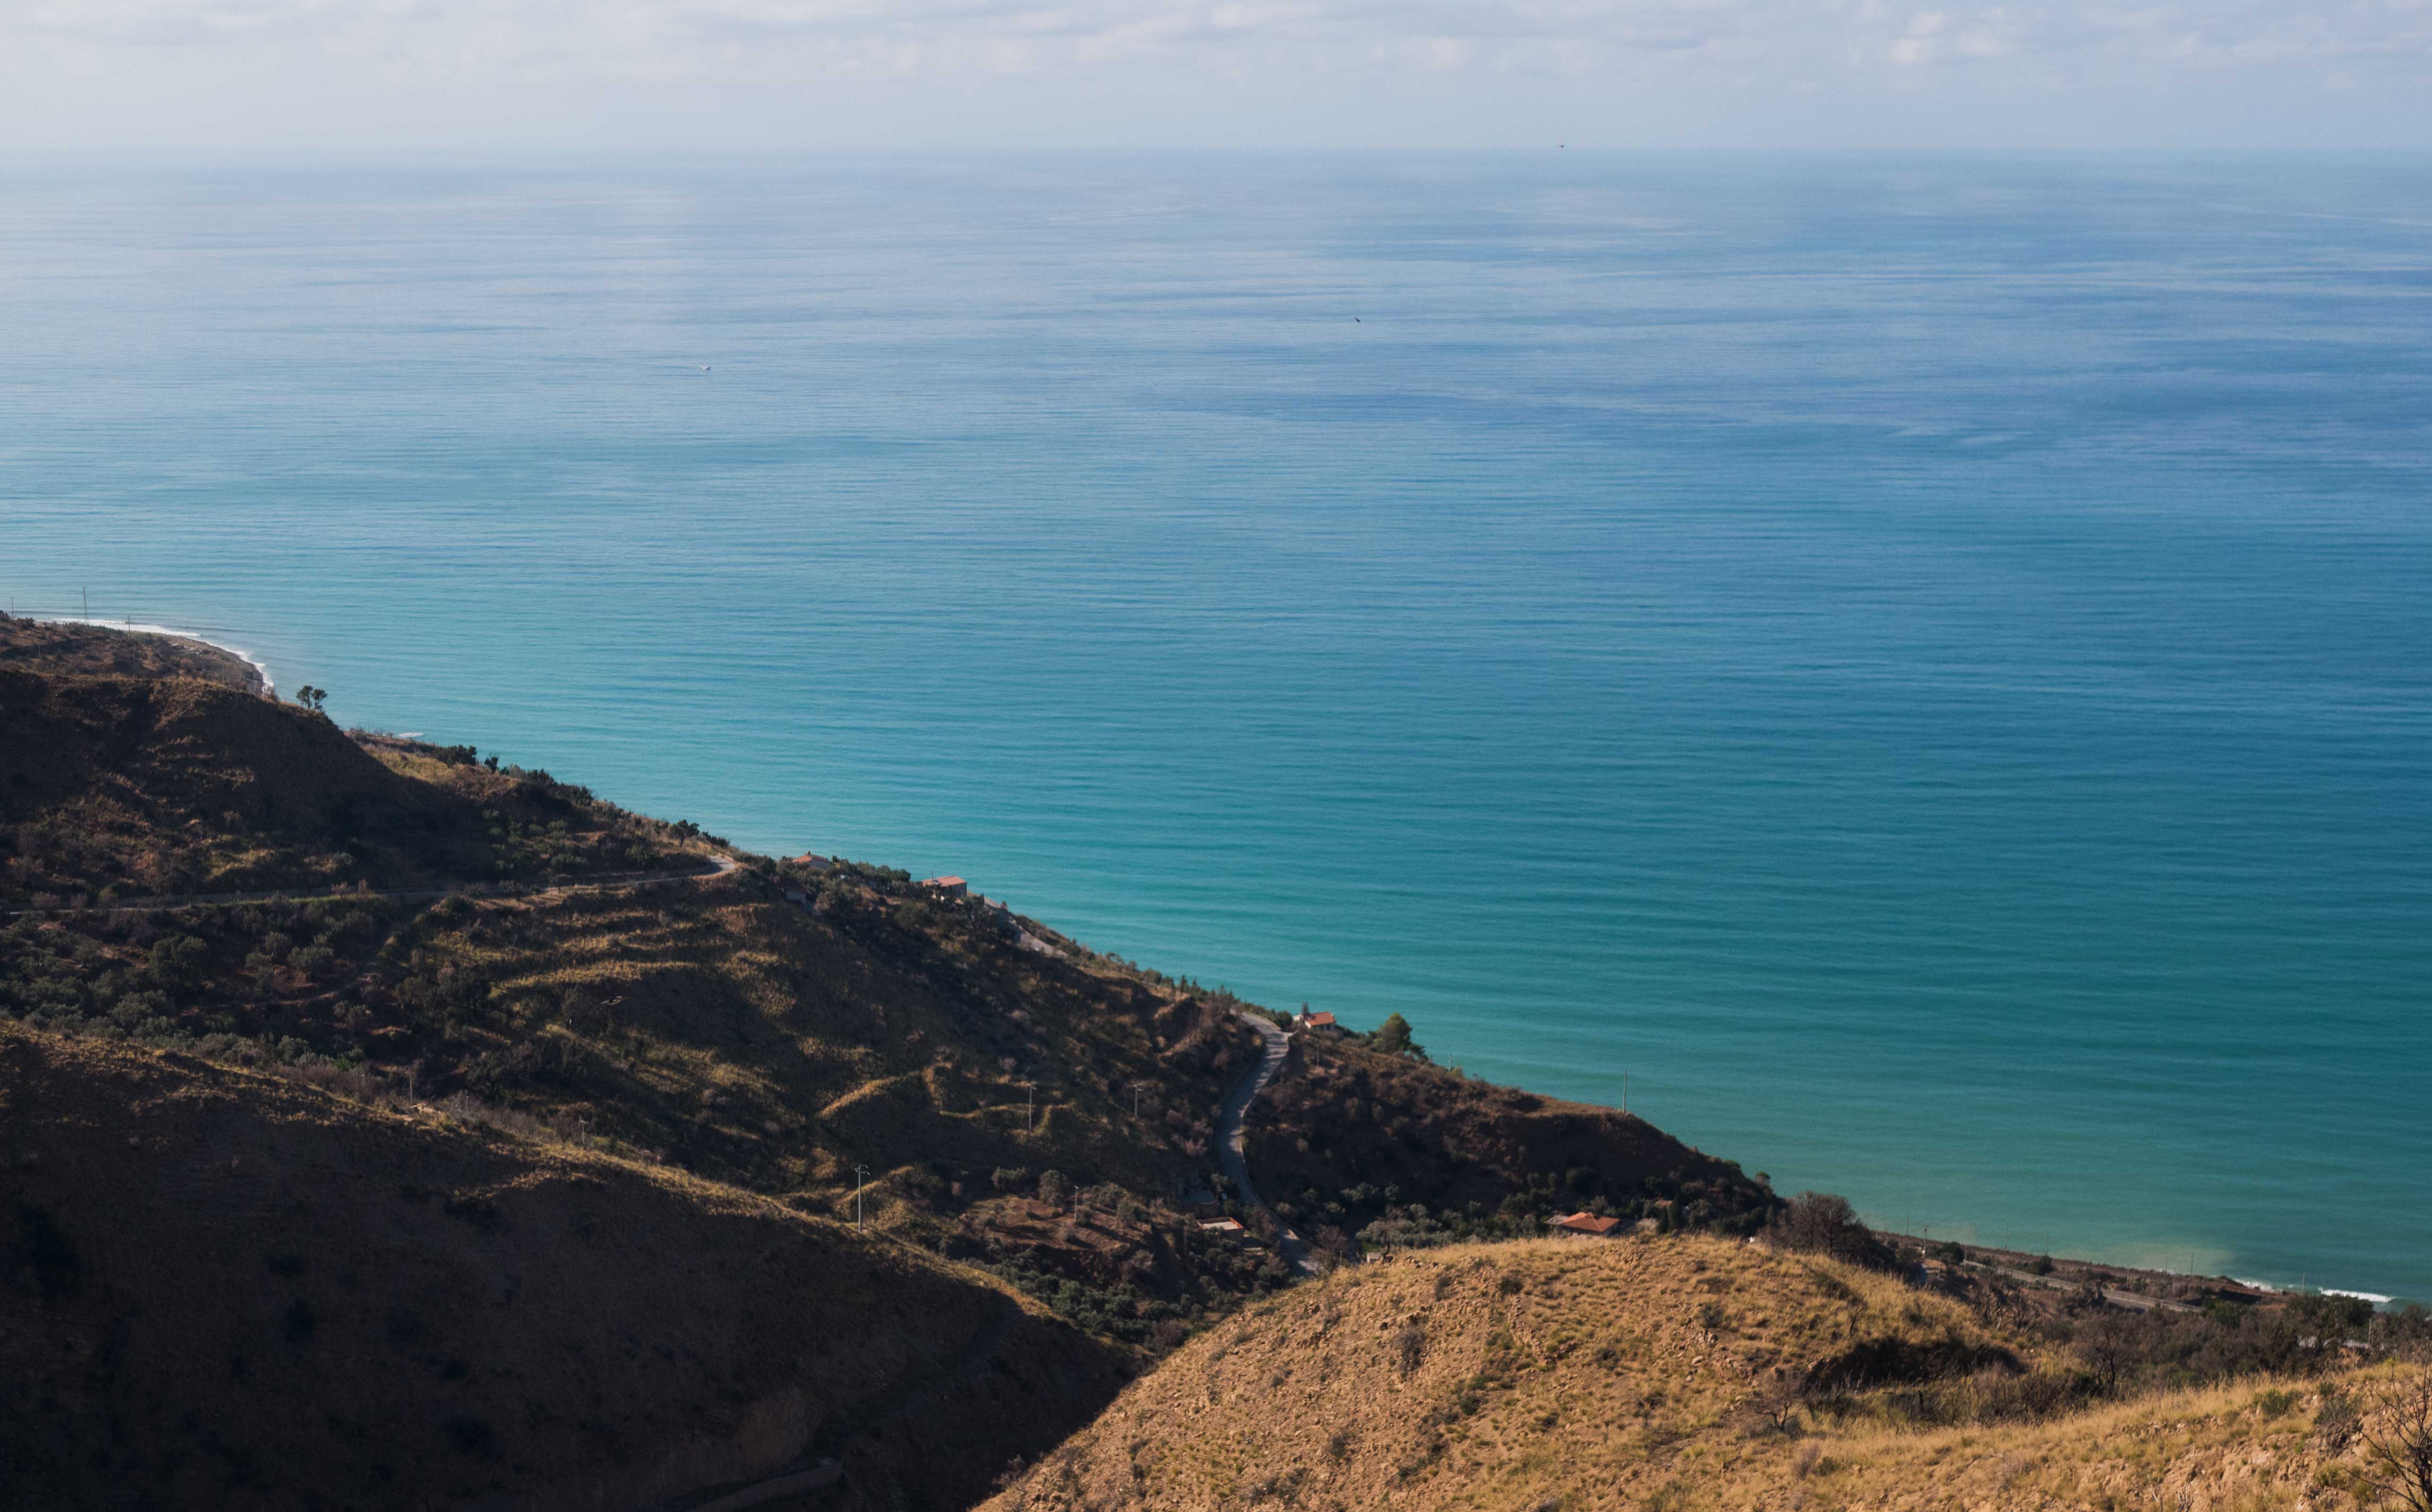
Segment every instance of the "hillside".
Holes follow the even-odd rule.
[[[535,880],[683,864],[690,845],[674,828],[637,819],[547,776],[477,763],[471,750],[349,736],[323,715],[202,679],[64,676],[0,667],[0,910],[163,895]]]
[[[2382,1383],[2413,1379],[2405,1367],[2345,1370],[2335,1349],[2312,1373],[2119,1398],[2090,1395],[2079,1359],[2036,1330],[1843,1264],[1706,1237],[1458,1246],[1352,1269],[1253,1306],[1178,1352],[987,1506],[993,1512],[1124,1507],[1474,1508],[1576,1512],[1588,1508],[1748,1509],[1790,1507],[2291,1509],[2375,1504],[2354,1404]]]
[[[239,656],[206,643],[178,636],[125,631],[96,626],[22,619],[0,613],[0,670],[39,672],[74,676],[114,676],[151,679],[187,678],[200,680],[255,695],[265,692],[260,672]]]
[[[967,1338],[1007,1289],[1025,1298],[1045,1375],[1023,1376],[1022,1407],[954,1409],[961,1448],[928,1467],[869,1456],[858,1473],[899,1482],[915,1505],[963,1505],[998,1468],[1084,1425],[1109,1396],[1118,1360],[1140,1366],[1295,1277],[1216,1174],[1215,1114],[1259,1049],[1237,1001],[1105,955],[986,899],[945,895],[882,865],[743,856],[692,827],[633,816],[566,782],[453,748],[341,730],[318,714],[195,677],[135,678],[82,642],[72,670],[0,670],[0,861],[15,916],[0,923],[0,1020],[12,1020],[9,1125],[20,1226],[9,1254],[12,1322],[24,1447],[63,1488],[99,1463],[172,1502],[213,1476],[256,1475],[296,1493],[395,1504],[481,1486],[598,1485],[600,1453],[745,1473],[768,1459],[667,1460],[683,1441],[734,1442],[775,1369],[735,1336],[802,1292],[853,1300],[769,1329],[776,1355],[825,1357],[813,1335],[895,1318],[836,1239],[837,1220],[866,1214],[871,1242],[923,1279],[917,1339]],[[1438,1243],[1463,1235],[1539,1232],[1545,1215],[1585,1202],[1676,1224],[1752,1227],[1775,1205],[1761,1184],[1626,1116],[1515,1094],[1373,1045],[1306,1037],[1251,1115],[1252,1149],[1283,1208],[1333,1245]],[[433,1354],[441,1393],[378,1350],[305,1348],[385,1320],[392,1283],[424,1297],[396,1337]],[[274,1364],[327,1411],[185,1416],[228,1380],[262,1381]],[[386,1422],[440,1423],[450,1448],[414,1495],[374,1487],[419,1440],[369,1449]],[[660,1346],[701,1361],[648,1385],[593,1369],[585,1353],[668,1363]],[[1182,1199],[1212,1184],[1251,1233],[1211,1234]],[[713,1275],[698,1316],[662,1302],[690,1274]],[[590,1267],[594,1236],[612,1232],[650,1248]],[[480,1357],[451,1331],[476,1316],[504,1352]],[[484,1312],[509,1290],[531,1302],[529,1324]],[[827,1268],[778,1266],[798,1233]],[[886,1361],[860,1370],[890,1401]],[[72,1362],[117,1350],[101,1377]]]
[[[983,904],[936,899],[875,868],[832,867],[811,909],[786,901],[787,874],[755,864],[720,878],[647,889],[563,890],[431,903],[355,897],[23,918],[0,930],[0,1008],[51,1032],[129,1040],[231,1062],[333,1074],[369,1098],[444,1098],[491,1117],[837,1214],[854,1201],[880,1225],[950,1255],[999,1265],[1092,1326],[1149,1344],[1288,1278],[1270,1249],[1210,1238],[1176,1204],[1183,1188],[1209,1179],[1213,1109],[1252,1060],[1253,1041],[1228,1004],[1095,958],[1067,940],[1062,958],[1022,947]],[[1765,1200],[1757,1188],[1635,1119],[1546,1104],[1349,1046],[1309,1047],[1270,1092],[1331,1166],[1277,1160],[1285,1194],[1309,1171],[1360,1173],[1322,1198],[1382,1215],[1392,1201],[1445,1207],[1478,1201],[1495,1222],[1534,1233],[1541,1206],[1584,1158],[1630,1193],[1690,1195],[1681,1179],[1726,1188],[1743,1217]],[[1389,1110],[1435,1100],[1422,1125],[1298,1099],[1303,1081],[1371,1087]]]
[[[1536,1235],[1542,1216],[1581,1208],[1674,1225],[1748,1233],[1771,1214],[1773,1199],[1733,1164],[1688,1148],[1634,1116],[1485,1083],[1404,1054],[1380,1050],[1356,1037],[1311,1033],[1294,1036],[1291,1060],[1245,1131],[1245,1153],[1263,1194],[1340,1254],[1363,1234],[1372,1244],[1421,1245],[1476,1234]]]
[[[695,829],[632,816],[555,778],[476,760],[475,752],[342,731],[319,714],[201,681],[0,672],[0,714],[11,731],[0,837],[8,891],[38,910],[0,928],[0,1011],[51,1033],[133,1042],[243,1066],[332,1073],[370,1100],[445,1099],[481,1117],[836,1214],[851,1203],[907,1240],[994,1268],[1092,1328],[1153,1350],[1290,1274],[1269,1247],[1205,1234],[1179,1198],[1214,1181],[1213,1113],[1256,1050],[1235,1002],[1105,956],[982,899],[941,896],[884,866],[745,857],[728,875],[647,888],[615,883],[626,871],[694,865],[723,848]],[[1537,1231],[1544,1214],[1590,1201],[1745,1228],[1773,1201],[1760,1186],[1633,1118],[1496,1089],[1411,1058],[1308,1040],[1252,1117],[1253,1150],[1287,1213],[1337,1235],[1395,1223],[1394,1240]],[[232,903],[171,906],[179,897],[245,887],[292,893]],[[431,899],[382,890],[512,883],[509,895]],[[137,895],[162,906],[77,910]]]
[[[952,1508],[969,1504],[1018,1446],[1044,1447],[1122,1380],[1123,1357],[987,1278],[898,1244],[676,1173],[494,1130],[431,1111],[368,1108],[304,1083],[0,1025],[0,1503],[11,1505],[435,1505],[504,1497],[514,1506],[623,1509],[836,1456],[847,1473],[820,1505]]]

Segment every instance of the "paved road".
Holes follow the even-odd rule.
[[[1265,1045],[1259,1061],[1245,1074],[1222,1105],[1217,1129],[1219,1158],[1225,1175],[1237,1185],[1243,1207],[1262,1210],[1268,1205],[1259,1198],[1251,1180],[1244,1159],[1242,1119],[1247,1106],[1281,1067],[1289,1053],[1290,1035],[1262,1016],[1241,1010],[1238,1016],[1259,1033]],[[1320,1275],[1320,1268],[1309,1259],[1299,1235],[1288,1227],[1282,1229],[1277,1247],[1285,1261],[1303,1276]]]
[[[710,879],[737,870],[740,864],[728,856],[713,856],[707,865],[681,871],[614,875],[589,881],[534,886],[514,883],[464,883],[408,889],[319,892],[289,888],[252,892],[160,897],[122,900],[112,904],[44,910],[20,910],[2,916],[21,916],[28,914],[144,912],[201,904],[223,904],[280,899],[292,901],[364,897],[399,900],[425,900],[461,894],[467,896],[535,896],[551,893],[598,892],[639,888],[679,881]]]

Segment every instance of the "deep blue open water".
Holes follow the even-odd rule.
[[[1647,160],[1557,154],[1494,158],[1073,158],[201,169],[12,163],[0,183],[0,598],[213,630],[354,722],[473,743],[748,844],[951,871],[1097,945],[1283,1006],[1308,1001],[1364,1025],[1398,1008],[1439,1059],[1539,1090],[1618,1101],[1792,1189],[1840,1189],[1878,1218],[1994,1242],[2414,1297],[2432,1284],[2432,164],[2422,160]]]

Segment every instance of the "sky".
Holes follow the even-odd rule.
[[[1862,0],[0,0],[0,151],[461,150],[683,148],[1373,146],[1783,149],[2421,149],[2432,146],[2432,0],[2112,0],[1930,5]]]

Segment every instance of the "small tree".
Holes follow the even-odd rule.
[[[2123,1373],[2136,1352],[2127,1321],[2108,1313],[2097,1315],[2079,1326],[2075,1341],[2077,1350],[2105,1396],[2117,1395]]]
[[[1787,1437],[1798,1437],[1801,1431],[1800,1412],[1804,1400],[1803,1383],[1799,1376],[1785,1369],[1777,1369],[1769,1379],[1761,1385],[1750,1400],[1749,1406],[1763,1431]]]
[[[2407,1512],[2432,1512],[2432,1375],[2418,1374],[2412,1381],[2385,1381],[2369,1392],[2356,1436],[2361,1447],[2364,1465],[2362,1476],[2383,1500],[2393,1502]]]
[[[1780,1248],[1827,1255],[1846,1262],[1890,1269],[1893,1259],[1887,1247],[1858,1218],[1850,1202],[1838,1195],[1808,1191],[1790,1200],[1768,1227],[1767,1237]]]
[[[148,962],[155,978],[172,991],[192,987],[201,979],[208,962],[209,951],[203,941],[189,935],[171,935],[155,943],[148,953]]]
[[[1052,1207],[1060,1208],[1070,1201],[1074,1188],[1071,1180],[1058,1170],[1049,1169],[1042,1172],[1039,1180],[1038,1188],[1039,1199]]]
[[[1399,1012],[1390,1014],[1374,1033],[1372,1042],[1376,1049],[1390,1053],[1398,1054],[1420,1060],[1427,1059],[1425,1050],[1413,1040],[1410,1024]]]

